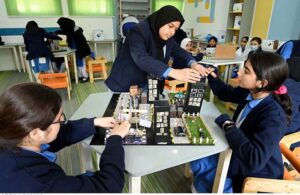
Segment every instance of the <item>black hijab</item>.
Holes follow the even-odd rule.
[[[159,29],[163,26],[171,22],[178,21],[180,21],[180,27],[181,27],[185,20],[180,12],[176,7],[169,5],[168,5],[161,8],[157,11],[150,15],[147,19],[149,21],[150,27],[151,30],[155,38],[157,44],[158,54],[158,59],[163,61],[163,48],[166,43],[166,41],[162,40],[159,35]]]
[[[151,30],[155,38],[156,42],[157,55],[157,59],[166,63],[164,59],[163,47],[165,46],[166,42],[166,41],[161,39],[159,35],[159,29],[163,26],[171,22],[178,21],[180,21],[180,27],[181,27],[185,20],[180,12],[176,7],[169,5],[168,5],[161,8],[157,11],[150,15],[147,19],[149,23],[150,27]],[[159,82],[159,93],[163,95],[164,83],[164,79],[160,79]]]
[[[60,17],[57,22],[62,30],[67,34],[72,34],[74,32],[75,22],[74,20],[68,18],[62,17]]]

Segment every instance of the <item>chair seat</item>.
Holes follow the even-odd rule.
[[[66,78],[48,78],[50,79],[45,79],[43,82],[43,84],[55,89],[63,88],[67,88],[68,86],[68,82],[67,84]]]

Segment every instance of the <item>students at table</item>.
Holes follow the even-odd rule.
[[[0,171],[0,192],[5,193],[102,193],[106,192],[121,193],[124,185],[124,172],[125,168],[124,157],[124,150],[122,144],[122,138],[128,133],[130,125],[127,121],[121,123],[120,125],[111,117],[83,119],[71,121],[66,120],[62,107],[62,100],[55,90],[43,85],[35,83],[23,83],[11,87],[4,91],[0,98],[0,166],[2,167]],[[101,156],[99,165],[100,171],[96,171],[90,176],[83,174],[75,176],[68,176],[59,165],[55,164],[56,156],[55,152],[76,143],[96,133],[95,127],[99,127],[112,128],[112,134],[107,140],[105,148]]]
[[[35,74],[36,78],[38,73],[44,71],[42,72],[46,72],[48,71],[53,72],[53,68],[56,69],[56,66],[54,62],[54,57],[50,49],[45,42],[45,39],[51,39],[60,40],[62,39],[53,33],[47,33],[44,29],[39,27],[37,23],[34,21],[29,21],[26,25],[26,30],[23,35],[25,45],[25,49],[28,53],[26,57],[30,64],[32,69]]]

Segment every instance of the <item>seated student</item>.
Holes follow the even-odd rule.
[[[0,166],[2,167],[0,173],[0,192],[5,193],[92,193],[108,192],[121,193],[124,185],[124,171],[125,167],[124,158],[124,150],[122,144],[122,139],[129,131],[130,124],[126,121],[118,125],[113,118],[109,117],[99,118],[83,119],[71,121],[66,121],[62,108],[62,100],[55,90],[43,85],[35,83],[23,83],[11,87],[4,91],[0,98]],[[101,171],[96,171],[91,177],[84,174],[75,176],[67,176],[60,166],[55,163],[56,157],[55,153],[65,147],[78,142],[95,133],[95,126],[101,127],[112,128],[112,135],[108,139],[99,164]]]
[[[26,30],[23,35],[25,45],[25,49],[28,53],[26,57],[26,58],[29,62],[35,74],[35,75],[37,79],[37,73],[44,71],[44,72],[48,71],[52,72],[52,65],[51,67],[52,62],[54,62],[54,57],[50,49],[45,43],[45,39],[50,38],[48,39],[52,39],[61,40],[61,38],[56,35],[52,33],[48,33],[43,29],[38,27],[38,24],[34,21],[29,21],[26,25]],[[39,59],[44,57],[44,60]],[[54,63],[53,68],[56,68]]]
[[[207,48],[211,48],[216,47],[217,43],[218,43],[218,39],[214,36],[213,36],[209,38]]]
[[[248,36],[244,36],[244,38],[243,36],[240,43],[240,47],[237,49],[236,54],[236,58],[245,59],[247,59],[249,52],[251,51],[250,48],[247,43],[248,43],[249,38]],[[237,75],[239,68],[237,65],[234,65],[233,70],[232,68],[231,78],[235,78],[239,75]]]
[[[279,142],[285,133],[287,125],[290,120],[291,106],[290,98],[286,93],[286,89],[282,84],[288,76],[288,66],[286,62],[283,58],[276,54],[268,52],[262,52],[251,55],[244,67],[239,73],[240,85],[236,88],[226,84],[222,81],[212,72],[208,77],[210,86],[214,94],[222,101],[237,103],[238,106],[232,120],[228,115],[223,114],[216,118],[215,122],[224,130],[225,136],[232,151],[232,155],[225,185],[224,192],[240,192],[245,178],[249,176],[256,177],[279,179],[283,178],[283,163],[281,153],[279,147]],[[218,159],[218,155],[212,155],[212,156],[194,161],[190,163],[194,178],[193,184],[197,192],[211,192],[216,170]]]
[[[185,50],[190,53],[191,56],[197,61],[201,61],[203,57],[203,53],[199,53],[197,50],[193,50],[192,44],[192,40],[189,38],[184,38],[181,43],[180,46]],[[187,67],[185,65],[185,61],[183,59],[174,57],[172,67],[178,69]]]
[[[290,40],[288,41],[281,46],[276,52],[277,53],[283,57],[283,58],[287,60],[288,59],[294,57],[300,57],[300,40]]]
[[[257,37],[253,37],[250,42],[250,46],[251,50],[248,55],[247,60],[252,54],[256,53],[263,52],[262,47],[261,49],[261,45],[262,41],[261,38]]]
[[[236,52],[236,57],[238,58],[242,58],[247,59],[248,54],[250,51],[250,47],[247,45],[249,38],[248,36],[243,36],[245,37],[242,37],[240,44],[240,46]]]

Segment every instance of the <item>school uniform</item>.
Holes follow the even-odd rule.
[[[251,51],[250,47],[246,45],[244,49],[241,47],[238,48],[236,52],[236,57],[238,58],[247,59],[247,57],[250,51]]]
[[[36,58],[43,57],[49,58],[53,61],[54,57],[50,49],[46,44],[45,42],[45,38],[60,40],[61,38],[54,34],[48,33],[43,29],[42,28],[38,28],[36,31],[32,30],[28,31],[28,30],[25,31],[23,35],[25,47],[25,49],[28,53],[26,57],[27,60],[31,60]]]
[[[158,34],[159,28],[173,21],[181,21],[181,25],[184,21],[182,16],[178,10],[172,6],[166,6],[151,15],[143,21],[132,27],[127,36],[125,42],[117,56],[113,64],[111,72],[109,76],[105,82],[109,89],[116,92],[124,92],[128,91],[131,85],[145,86],[147,81],[147,75],[150,74],[154,75],[162,79],[166,77],[171,70],[167,64],[171,56],[183,59],[185,67],[195,61],[194,59],[171,38],[166,41],[161,40]]]
[[[106,192],[121,193],[124,183],[124,171],[125,167],[124,162],[124,150],[122,146],[122,138],[116,135],[108,138],[105,148],[101,156],[100,163],[100,167],[101,171],[97,171],[91,176],[84,175],[71,176],[67,176],[60,166],[50,161],[50,160],[45,153],[39,153],[24,149],[20,149],[15,151],[0,151],[0,166],[2,167],[0,170],[0,192],[5,193],[93,193]],[[66,124],[61,126],[59,133],[56,140],[49,144],[50,146],[47,152],[56,152],[65,147],[78,142],[95,133],[94,122],[93,124],[94,119],[80,119],[82,120],[70,121]]]
[[[255,177],[279,179],[283,178],[283,167],[282,158],[279,146],[279,142],[285,133],[287,127],[286,116],[284,111],[280,105],[276,101],[272,95],[268,96],[256,103],[254,107],[248,113],[244,119],[240,118],[248,102],[246,98],[249,94],[249,90],[243,89],[239,87],[234,88],[226,84],[219,79],[209,76],[209,83],[213,93],[221,100],[239,104],[233,117],[233,121],[236,123],[236,127],[231,127],[225,132],[225,136],[231,149],[233,150],[227,177],[232,182],[233,192],[240,192],[242,188],[243,182],[246,177]],[[190,163],[192,167],[198,167],[194,165],[201,164],[202,159]],[[205,170],[200,171],[196,170],[195,175],[205,173]],[[205,174],[215,173],[215,169],[211,169]],[[198,185],[194,183],[195,187]]]

